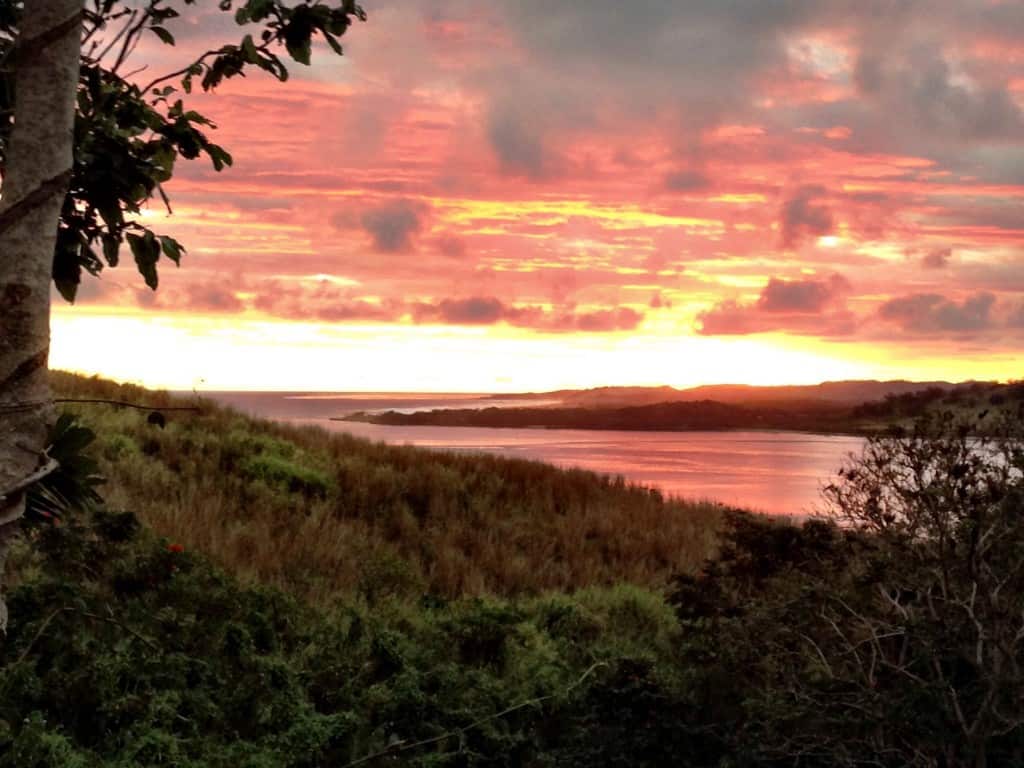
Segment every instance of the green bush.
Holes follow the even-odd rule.
[[[611,705],[647,709],[649,692],[622,672],[651,662],[608,651],[634,642],[627,636],[618,644],[612,636],[650,631],[666,609],[657,596],[637,590],[590,590],[580,603],[566,595],[515,602],[502,599],[378,601],[406,577],[398,562],[379,552],[367,569],[376,581],[361,600],[320,612],[270,587],[246,588],[179,544],[152,535],[131,514],[100,511],[31,529],[29,543],[36,568],[10,595],[10,633],[0,644],[0,767],[75,766],[94,768],[141,766],[340,766],[380,751],[396,755],[369,765],[462,766],[574,765],[584,758],[597,766],[596,750],[613,750],[603,713]],[[576,612],[604,621],[599,634],[568,632],[553,614]]]
[[[309,466],[300,464],[292,460],[271,454],[259,454],[245,457],[240,464],[241,471],[248,477],[262,481],[268,485],[288,493],[300,493],[307,496],[326,497],[331,488],[331,483],[326,474]]]
[[[137,442],[129,435],[115,433],[107,436],[101,436],[100,441],[100,448],[103,453],[104,458],[110,461],[118,461],[128,456],[133,456],[140,453],[140,448]]]

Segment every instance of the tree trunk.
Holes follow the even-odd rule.
[[[15,57],[15,118],[8,149],[0,203],[0,590],[7,551],[24,510],[23,490],[27,480],[48,463],[44,454],[46,425],[52,405],[47,376],[49,342],[50,278],[59,218],[72,166],[74,110],[79,67],[82,0],[26,0]],[[0,596],[0,632],[6,628],[7,609]]]

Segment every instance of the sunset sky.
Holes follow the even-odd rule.
[[[55,297],[51,364],[156,386],[227,389],[510,391],[621,384],[806,383],[838,378],[1019,379],[1024,357],[1024,3],[987,0],[616,0],[365,0],[370,19],[346,34],[344,59],[316,50],[312,68],[295,65],[287,84],[254,74],[189,102],[219,125],[214,138],[234,154],[235,167],[216,174],[206,162],[180,163],[169,190],[175,214],[147,211],[147,223],[179,238],[190,251],[179,269],[164,265],[158,292],[148,291],[129,263],[85,284],[74,307]],[[209,1],[171,27],[182,41],[176,50],[152,41],[135,55],[155,75],[209,47],[244,34]]]

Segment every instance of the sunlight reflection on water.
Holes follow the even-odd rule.
[[[358,395],[297,399],[269,393],[217,394],[215,399],[264,417],[317,426],[385,442],[456,451],[476,451],[544,461],[561,466],[575,466],[654,486],[669,494],[696,499],[711,499],[768,513],[798,515],[813,511],[820,503],[820,487],[831,478],[850,452],[860,452],[861,438],[785,432],[738,431],[732,432],[650,432],[390,426],[327,420],[357,410],[400,408],[414,410],[441,407],[478,407],[484,403],[463,395],[429,398],[405,396],[378,396],[372,399]]]

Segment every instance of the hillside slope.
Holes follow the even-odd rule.
[[[665,500],[660,493],[581,470],[564,470],[537,462],[391,446],[311,428],[299,428],[257,420],[201,400],[198,413],[165,411],[166,429],[147,423],[147,411],[90,404],[69,406],[98,433],[98,455],[108,482],[103,493],[112,507],[132,510],[158,533],[206,553],[225,568],[247,580],[273,584],[314,599],[357,593],[372,599],[390,594],[519,594],[621,582],[657,586],[675,571],[693,572],[713,551],[722,511],[716,504]],[[57,373],[53,384],[62,397],[125,400],[160,408],[194,402],[133,387]]]
[[[974,382],[954,383],[941,381],[919,382],[900,380],[879,381],[875,380],[850,380],[846,381],[831,381],[813,385],[788,385],[766,386],[734,384],[718,384],[679,389],[670,386],[642,387],[615,386],[515,395],[500,395],[502,399],[520,398],[524,400],[559,400],[564,407],[605,408],[648,405],[671,402],[693,402],[711,400],[721,403],[740,405],[802,403],[828,403],[849,405],[936,388],[945,391],[962,391],[980,385]]]

